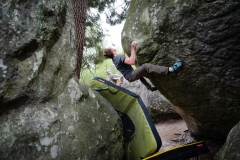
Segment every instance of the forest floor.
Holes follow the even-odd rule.
[[[162,142],[162,146],[160,149],[160,151],[166,150],[174,147],[179,146],[183,144],[185,144],[185,137],[186,133],[188,130],[187,126],[184,120],[167,120],[167,121],[156,123],[155,126],[161,138]]]
[[[162,141],[162,145],[159,151],[164,151],[175,147],[180,146],[184,144],[194,142],[194,140],[188,133],[188,129],[186,124],[184,120],[175,120],[171,119],[163,122],[156,123],[155,126],[160,136]],[[206,155],[201,155],[197,157],[191,158],[188,160],[213,160],[213,157],[215,157],[211,154],[204,154]]]

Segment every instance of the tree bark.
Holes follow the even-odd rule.
[[[83,55],[84,43],[85,33],[85,29],[87,9],[87,0],[71,0],[73,10],[75,26],[76,33],[77,45],[77,61],[75,71],[78,77],[79,78],[80,78],[80,74],[82,62]]]

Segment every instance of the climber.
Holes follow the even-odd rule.
[[[174,72],[181,68],[183,64],[183,62],[179,60],[173,66],[169,67],[153,65],[148,63],[143,64],[142,66],[138,67],[134,70],[131,65],[135,65],[136,57],[136,42],[132,42],[131,47],[131,56],[128,58],[125,57],[124,54],[118,54],[114,48],[110,47],[104,49],[104,53],[103,54],[105,58],[111,58],[114,64],[119,71],[123,74],[124,78],[128,80],[130,82],[140,79],[141,82],[146,86],[148,90],[155,91],[158,89],[154,86],[151,86],[146,80],[143,76],[147,73],[153,73],[167,75],[170,73],[168,72]]]

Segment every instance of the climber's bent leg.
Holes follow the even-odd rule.
[[[146,63],[141,66],[137,68],[133,71],[131,73],[129,80],[131,82],[139,79],[143,76],[147,75],[148,73],[150,74],[154,73],[159,74],[168,75],[169,70],[168,68],[170,67],[160,66],[154,65],[147,63]]]

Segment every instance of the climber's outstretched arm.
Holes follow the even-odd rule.
[[[125,64],[134,65],[136,60],[136,42],[132,42],[131,47],[131,55],[128,59],[127,57],[124,62]]]

